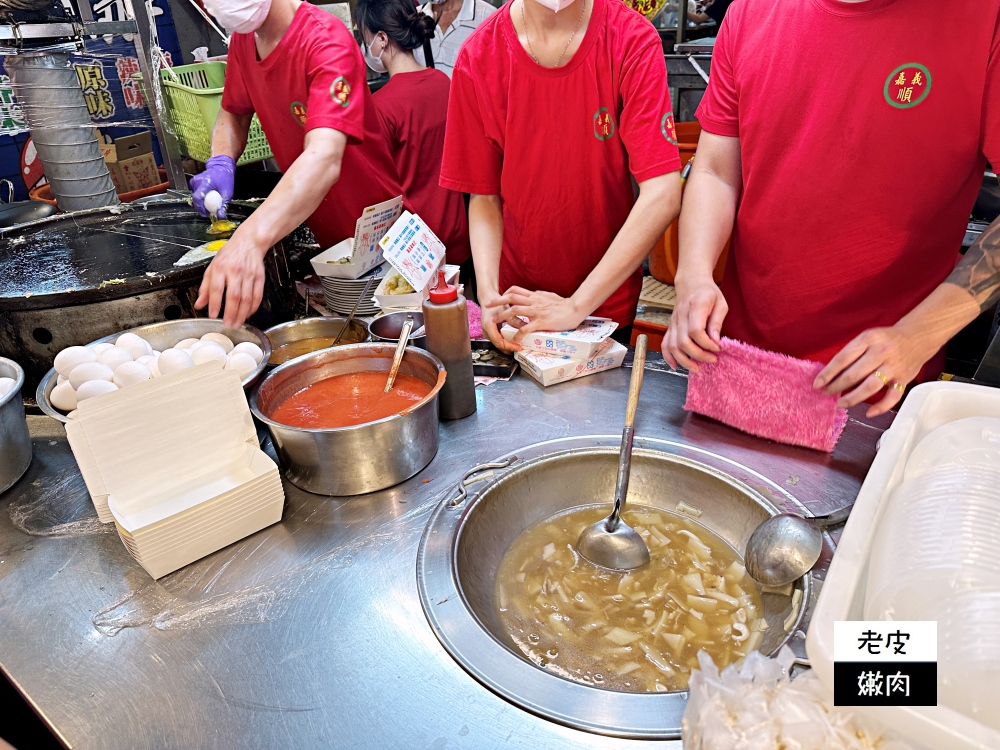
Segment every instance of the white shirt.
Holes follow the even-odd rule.
[[[443,33],[439,24],[435,28],[435,35],[430,44],[435,68],[447,74],[450,79],[461,46],[482,21],[495,12],[496,8],[484,0],[464,0],[457,17]],[[419,63],[426,64],[422,47],[418,47],[413,54]],[[432,4],[428,2],[420,9],[426,14],[433,17]]]

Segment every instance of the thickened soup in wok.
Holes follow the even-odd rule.
[[[608,506],[591,506],[569,510],[532,525],[515,539],[500,562],[494,600],[505,630],[516,647],[533,663],[571,680],[610,689],[637,692],[685,690],[692,669],[698,668],[697,653],[704,649],[721,669],[760,647],[766,627],[759,589],[746,573],[737,553],[716,535],[682,515],[641,506],[627,508],[622,518],[642,536],[650,550],[651,563],[635,571],[619,572],[593,566],[574,549],[582,529],[608,515]]]

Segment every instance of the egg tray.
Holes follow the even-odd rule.
[[[513,356],[499,351],[489,341],[481,340],[473,340],[471,344],[473,353],[473,371],[475,376],[500,378],[505,379],[509,378],[516,372],[518,365]],[[482,359],[483,354],[487,356],[486,360]]]

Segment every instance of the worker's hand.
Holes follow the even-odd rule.
[[[713,363],[717,360],[715,354],[720,351],[721,328],[728,310],[728,305],[720,289],[710,276],[687,282],[678,279],[675,283],[677,297],[669,328],[663,339],[662,353],[665,360],[674,370],[680,365],[693,372],[698,372],[698,362]]]
[[[813,388],[821,389],[825,395],[840,395],[837,407],[848,408],[866,400],[886,388],[885,396],[867,410],[867,417],[874,417],[889,411],[901,400],[906,386],[916,378],[921,368],[937,351],[937,347],[927,345],[922,334],[899,324],[892,327],[874,328],[865,331],[845,346],[818,375]]]
[[[482,314],[482,328],[487,337],[498,350],[508,353],[519,351],[521,347],[505,340],[500,332],[498,319],[507,310],[507,305],[499,302],[501,296],[496,292],[491,292],[480,287],[477,291]],[[516,319],[510,323],[515,327],[520,327],[521,321]]]
[[[224,326],[234,328],[241,326],[247,318],[257,310],[262,300],[265,277],[263,258],[267,248],[261,250],[245,230],[246,224],[239,228],[211,262],[205,272],[195,307],[201,309],[207,305],[209,317],[217,319],[225,297]]]
[[[206,163],[206,170],[191,178],[190,185],[192,192],[192,204],[201,217],[208,217],[209,213],[204,204],[205,196],[214,189],[220,194],[222,201],[221,207],[217,212],[217,219],[226,219],[226,208],[233,196],[236,164],[234,160],[228,155],[218,155],[210,158]]]
[[[547,331],[556,332],[573,330],[587,317],[587,313],[578,309],[572,299],[562,297],[554,293],[543,291],[530,291],[514,285],[497,302],[508,307],[496,318],[497,322],[506,322],[520,329],[511,342],[519,346],[524,336],[537,331]],[[522,327],[518,325],[519,319],[528,320]]]

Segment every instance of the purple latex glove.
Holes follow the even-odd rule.
[[[222,205],[217,214],[218,219],[226,219],[226,208],[234,193],[235,162],[229,155],[218,155],[212,157],[207,161],[205,171],[191,178],[190,185],[193,192],[192,198],[195,209],[203,217],[210,216],[204,205],[205,196],[214,189],[221,195]]]

